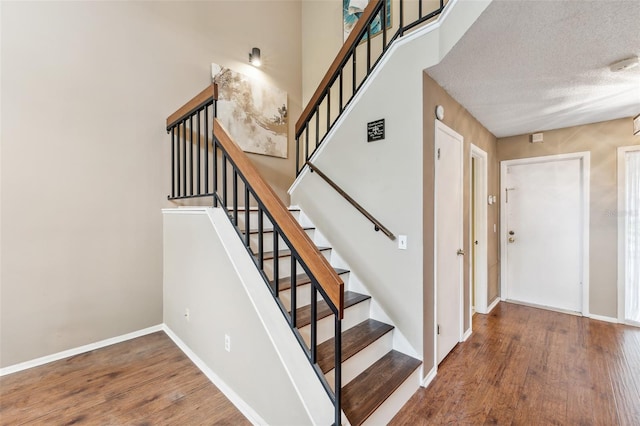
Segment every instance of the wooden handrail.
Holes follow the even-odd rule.
[[[262,203],[284,235],[294,247],[302,261],[316,279],[338,311],[340,320],[343,318],[344,304],[344,283],[336,272],[293,216],[268,183],[264,180],[248,157],[231,139],[217,119],[214,119],[214,136],[240,172],[250,184],[256,196]]]
[[[353,46],[357,44],[364,34],[363,29],[366,31],[366,26],[369,19],[375,12],[375,10],[380,2],[386,0],[376,0],[369,2],[365,9],[340,50],[305,108],[301,114],[295,126],[295,134],[298,135],[312,111],[323,95],[327,88],[341,68],[345,59],[350,52]]]
[[[211,84],[168,117],[166,123],[167,128],[169,128],[185,117],[211,99],[217,100],[218,96],[218,85],[212,82]]]
[[[316,173],[323,179],[344,198],[355,208],[371,222],[374,224],[375,231],[382,231],[390,240],[395,240],[395,235],[378,220],[374,217],[365,209],[343,190],[338,185],[310,162],[305,163],[310,169],[311,171]]]

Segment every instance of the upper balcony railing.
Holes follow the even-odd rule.
[[[409,32],[437,18],[444,8],[447,2],[443,0],[371,0],[365,9],[298,120],[295,127],[296,143],[296,173],[299,173],[321,144],[328,133],[395,40]]]

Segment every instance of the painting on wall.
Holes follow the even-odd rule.
[[[287,158],[288,142],[288,119],[287,92],[266,84],[261,81],[242,74],[216,64],[212,64],[212,79],[218,86],[217,117],[228,132],[232,139],[246,152],[283,158]]]
[[[369,2],[369,0],[343,0],[343,17],[344,40],[345,42]],[[372,23],[370,32],[373,37],[381,31],[382,25],[379,13]],[[392,20],[391,17],[391,0],[387,0],[386,9],[386,27],[390,29]],[[362,40],[366,40],[366,34]]]

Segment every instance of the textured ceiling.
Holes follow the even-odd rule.
[[[633,116],[640,114],[640,67],[616,73],[609,71],[610,63],[635,55],[640,56],[640,0],[623,1],[607,0],[556,0],[552,1],[508,0],[494,0],[485,11],[441,63],[426,70],[430,75],[487,128],[498,137],[515,135]]]

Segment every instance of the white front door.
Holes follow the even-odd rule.
[[[506,293],[503,298],[567,311],[582,312],[583,252],[583,188],[584,184],[582,158],[549,158],[545,160],[534,159],[530,162],[503,162],[503,202],[504,214],[503,243],[506,248],[506,274],[505,281]]]
[[[463,176],[462,172],[463,150],[463,137],[436,120],[435,151],[435,239],[436,269],[435,273],[436,289],[436,319],[437,325],[436,336],[437,360],[439,364],[461,339],[462,335],[462,267],[463,255],[458,253],[463,249]]]

